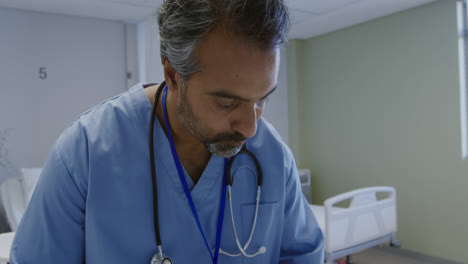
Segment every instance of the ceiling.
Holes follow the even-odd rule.
[[[285,0],[291,11],[292,27],[288,37],[305,39],[320,35],[404,10],[428,3],[437,0]],[[137,23],[154,14],[163,0],[0,0],[0,7],[15,8],[19,9],[69,15],[73,15],[105,19],[117,20],[129,23]]]

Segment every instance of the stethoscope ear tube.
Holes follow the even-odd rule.
[[[161,246],[161,242],[159,228],[158,207],[157,186],[155,166],[154,153],[154,143],[153,138],[154,124],[156,113],[157,105],[161,92],[167,83],[164,80],[159,86],[154,97],[153,102],[150,122],[149,135],[149,149],[151,169],[152,178],[153,196],[153,203],[154,209],[153,213],[154,217],[154,227],[156,239],[156,243],[159,248]]]
[[[252,160],[253,160],[256,167],[257,173],[257,183],[258,187],[261,187],[263,182],[263,173],[260,165],[257,159],[253,153],[247,149],[246,144],[244,144],[244,145],[240,151],[235,156],[230,159],[228,164],[226,176],[226,183],[228,186],[232,186],[233,182],[233,180],[231,176],[231,169],[233,165],[234,161],[238,156],[242,154],[246,154],[249,155]]]
[[[254,154],[248,150],[245,143],[240,152],[230,159],[227,165],[225,164],[226,174],[226,182],[230,204],[231,216],[231,220],[236,238],[236,243],[241,253],[237,254],[231,254],[224,252],[217,246],[220,252],[230,256],[237,256],[241,254],[247,257],[253,257],[259,254],[265,253],[266,249],[262,246],[257,253],[250,255],[245,252],[250,244],[255,228],[259,204],[260,198],[260,192],[263,181],[263,173],[260,165]],[[233,183],[233,179],[231,176],[231,170],[236,157],[242,154],[248,154],[256,166],[257,174],[257,195],[254,221],[248,241],[244,247],[242,248],[235,229],[233,214],[231,192],[231,188]],[[150,121],[149,134],[149,149],[153,190],[154,226],[155,234],[158,251],[154,256],[151,261],[152,264],[171,264],[172,260],[163,254],[161,244],[159,225],[158,208],[158,204],[157,185],[155,164],[154,145],[154,139],[153,135],[154,131],[154,124],[156,117],[157,106],[161,93],[166,85],[164,80],[159,86],[155,94],[153,101]],[[217,239],[217,245],[218,243],[218,237]],[[215,263],[217,257],[215,257]]]

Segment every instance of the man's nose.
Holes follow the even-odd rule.
[[[247,105],[242,108],[242,110],[237,113],[236,118],[232,124],[231,128],[236,131],[240,133],[247,138],[253,137],[256,133],[257,127],[257,122],[261,115],[261,110],[255,105]]]

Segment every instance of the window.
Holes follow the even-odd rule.
[[[459,60],[460,82],[460,91],[461,121],[462,149],[462,155],[463,159],[468,159],[468,111],[467,107],[468,101],[467,81],[468,74],[467,70],[468,60],[468,17],[467,10],[468,0],[464,0],[457,3],[458,30],[459,48]]]

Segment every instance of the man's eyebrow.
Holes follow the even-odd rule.
[[[265,99],[277,89],[278,85],[276,84],[271,91],[268,92],[265,96],[261,98],[261,100]]]
[[[215,91],[213,92],[209,92],[208,95],[225,98],[228,99],[233,99],[243,101],[249,101],[248,99],[235,95],[225,91]],[[266,98],[276,90],[278,86],[276,84],[273,89],[269,91],[266,95],[259,99],[262,100]]]

